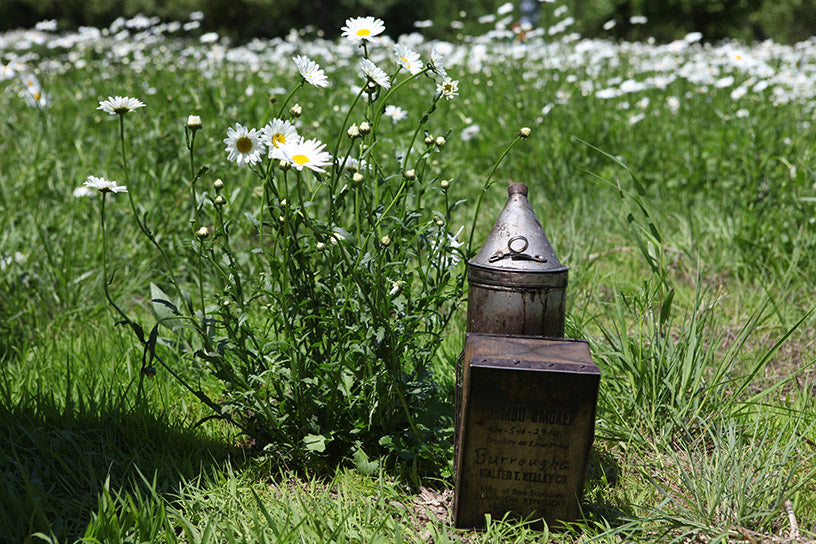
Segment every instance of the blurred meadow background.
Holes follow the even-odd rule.
[[[500,2],[280,2],[207,0],[55,2],[7,0],[0,4],[0,415],[0,542],[810,542],[816,539],[816,375],[814,371],[816,208],[814,97],[816,93],[816,11],[808,1],[545,1],[522,5]],[[559,532],[535,531],[515,519],[489,519],[486,532],[456,530],[451,524],[454,370],[464,342],[466,300],[465,261],[477,251],[502,207],[511,181],[529,185],[531,202],[561,261],[570,267],[566,336],[588,339],[603,376],[582,520]],[[284,124],[314,146],[275,154]],[[348,18],[368,16],[374,36],[353,40]],[[89,175],[119,182],[127,194],[86,187]]]

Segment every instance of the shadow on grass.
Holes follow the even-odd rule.
[[[614,530],[631,522],[634,513],[628,506],[617,504],[607,498],[619,495],[614,491],[620,484],[620,465],[613,455],[604,449],[593,446],[591,453],[586,479],[583,512],[586,520],[598,522],[602,525]]]
[[[25,542],[30,535],[37,532],[55,536],[60,542],[72,542],[81,537],[97,508],[100,491],[107,484],[110,490],[129,492],[145,485],[142,477],[155,482],[155,489],[160,493],[172,493],[185,481],[195,479],[208,466],[226,461],[234,451],[226,444],[204,436],[201,432],[137,406],[113,393],[98,401],[87,399],[66,403],[40,393],[12,402],[5,394],[0,400],[0,542]]]

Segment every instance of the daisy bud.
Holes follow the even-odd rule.
[[[326,248],[326,244],[323,242],[317,242],[315,247],[318,251],[322,251]]]
[[[359,130],[360,134],[365,135],[371,132],[371,128],[370,124],[366,121],[362,121],[359,127]]]
[[[440,185],[442,189],[446,189],[449,187],[450,183],[450,181],[448,180],[442,180],[440,183]]]
[[[296,118],[301,116],[302,112],[302,107],[298,104],[294,104],[290,109],[290,114],[291,116]]]
[[[389,236],[386,235],[381,238],[380,242],[383,247],[387,247],[391,244],[391,240]]]
[[[202,128],[202,124],[200,116],[196,115],[189,115],[187,121],[187,127],[191,130],[195,131]]]
[[[278,218],[280,223],[284,223],[285,221],[285,217],[283,216],[279,216],[279,218]]]
[[[531,129],[528,127],[522,127],[519,132],[519,135],[523,138],[528,138],[531,134]]]
[[[375,83],[371,81],[369,81],[366,86],[365,92],[371,94],[375,93],[378,89],[378,85]]]
[[[435,220],[436,225],[440,227],[442,227],[444,224],[444,220],[440,217],[436,217]]]
[[[428,134],[425,135],[424,142],[426,146],[428,146],[432,145],[434,142],[433,136]]]
[[[286,207],[287,203],[287,201],[286,199],[282,199],[280,203],[281,208],[282,207]]]
[[[446,141],[446,139],[442,136],[440,136],[435,139],[435,144],[437,147],[441,147],[445,145]]]
[[[277,96],[275,95],[270,95],[269,100],[270,103],[273,104],[277,102]]]
[[[213,185],[216,191],[223,189],[224,185],[223,181],[219,178],[214,181]]]
[[[402,282],[397,281],[392,283],[392,287],[390,291],[389,290],[389,295],[392,296],[399,294],[401,292]]]
[[[199,239],[204,239],[208,237],[210,233],[208,228],[204,226],[197,231],[196,235],[197,235]]]
[[[226,202],[225,198],[221,195],[217,195],[215,199],[214,200],[214,205],[217,206],[223,206]]]
[[[361,135],[359,127],[355,124],[352,124],[347,131],[347,134],[349,138],[354,139],[358,138]]]
[[[408,180],[410,181],[415,179],[416,178],[416,174],[414,169],[411,169],[404,172],[404,177]]]
[[[289,161],[281,159],[279,163],[279,167],[283,170],[285,171],[290,169],[291,168],[291,164]]]
[[[355,172],[352,177],[352,180],[356,183],[360,183],[364,180],[364,176],[359,172]]]

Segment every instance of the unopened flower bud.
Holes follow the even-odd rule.
[[[371,94],[375,93],[378,89],[379,88],[377,84],[371,81],[369,81],[366,86],[366,87],[365,91],[370,94]]]
[[[356,124],[352,124],[347,130],[347,134],[349,138],[354,139],[360,137],[361,133],[359,128]]]
[[[315,247],[318,251],[322,251],[326,248],[326,244],[323,242],[317,242]]]
[[[224,185],[223,181],[219,178],[215,180],[213,184],[214,187],[217,191],[223,189]]]
[[[424,141],[425,145],[429,146],[433,144],[434,143],[434,139],[432,135],[426,134]]]
[[[198,130],[202,128],[202,124],[200,116],[196,115],[189,115],[187,121],[187,127],[193,131]]]
[[[294,104],[290,109],[290,113],[292,117],[300,117],[302,113],[302,107],[298,104]]]
[[[435,220],[436,225],[440,227],[444,225],[444,220],[440,217],[436,217]]]
[[[364,180],[364,176],[359,172],[354,172],[352,179],[355,183],[360,183]]]
[[[283,170],[285,171],[290,169],[291,168],[291,164],[288,160],[281,159],[279,163],[279,167]]]
[[[446,139],[442,136],[440,136],[435,139],[435,144],[437,147],[441,147],[445,145],[446,141]]]
[[[221,195],[219,193],[214,200],[214,204],[217,206],[223,206],[226,202],[225,198]]]
[[[408,181],[413,180],[416,178],[416,174],[414,169],[411,169],[404,172],[404,176]]]
[[[203,226],[197,231],[196,235],[202,240],[208,237],[210,233],[209,229],[205,226]]]
[[[364,121],[360,123],[359,128],[360,134],[365,135],[371,132],[371,128],[370,124],[366,121]]]
[[[450,183],[450,181],[448,180],[442,180],[440,183],[440,185],[442,189],[446,189],[449,187]]]
[[[531,129],[528,127],[522,127],[519,132],[519,135],[523,138],[528,138],[531,134]]]
[[[391,244],[391,240],[389,236],[386,235],[381,238],[380,242],[383,247],[387,247]]]

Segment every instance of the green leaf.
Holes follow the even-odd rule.
[[[366,475],[372,475],[379,469],[379,463],[377,460],[371,461],[362,448],[358,448],[353,455],[353,461],[357,470]]]
[[[179,315],[180,313],[176,305],[170,302],[170,297],[155,284],[151,282],[150,287],[151,301],[153,310],[159,320]]]
[[[305,436],[303,440],[305,446],[308,451],[324,452],[326,447],[326,438],[322,435],[316,435],[310,434]]]

